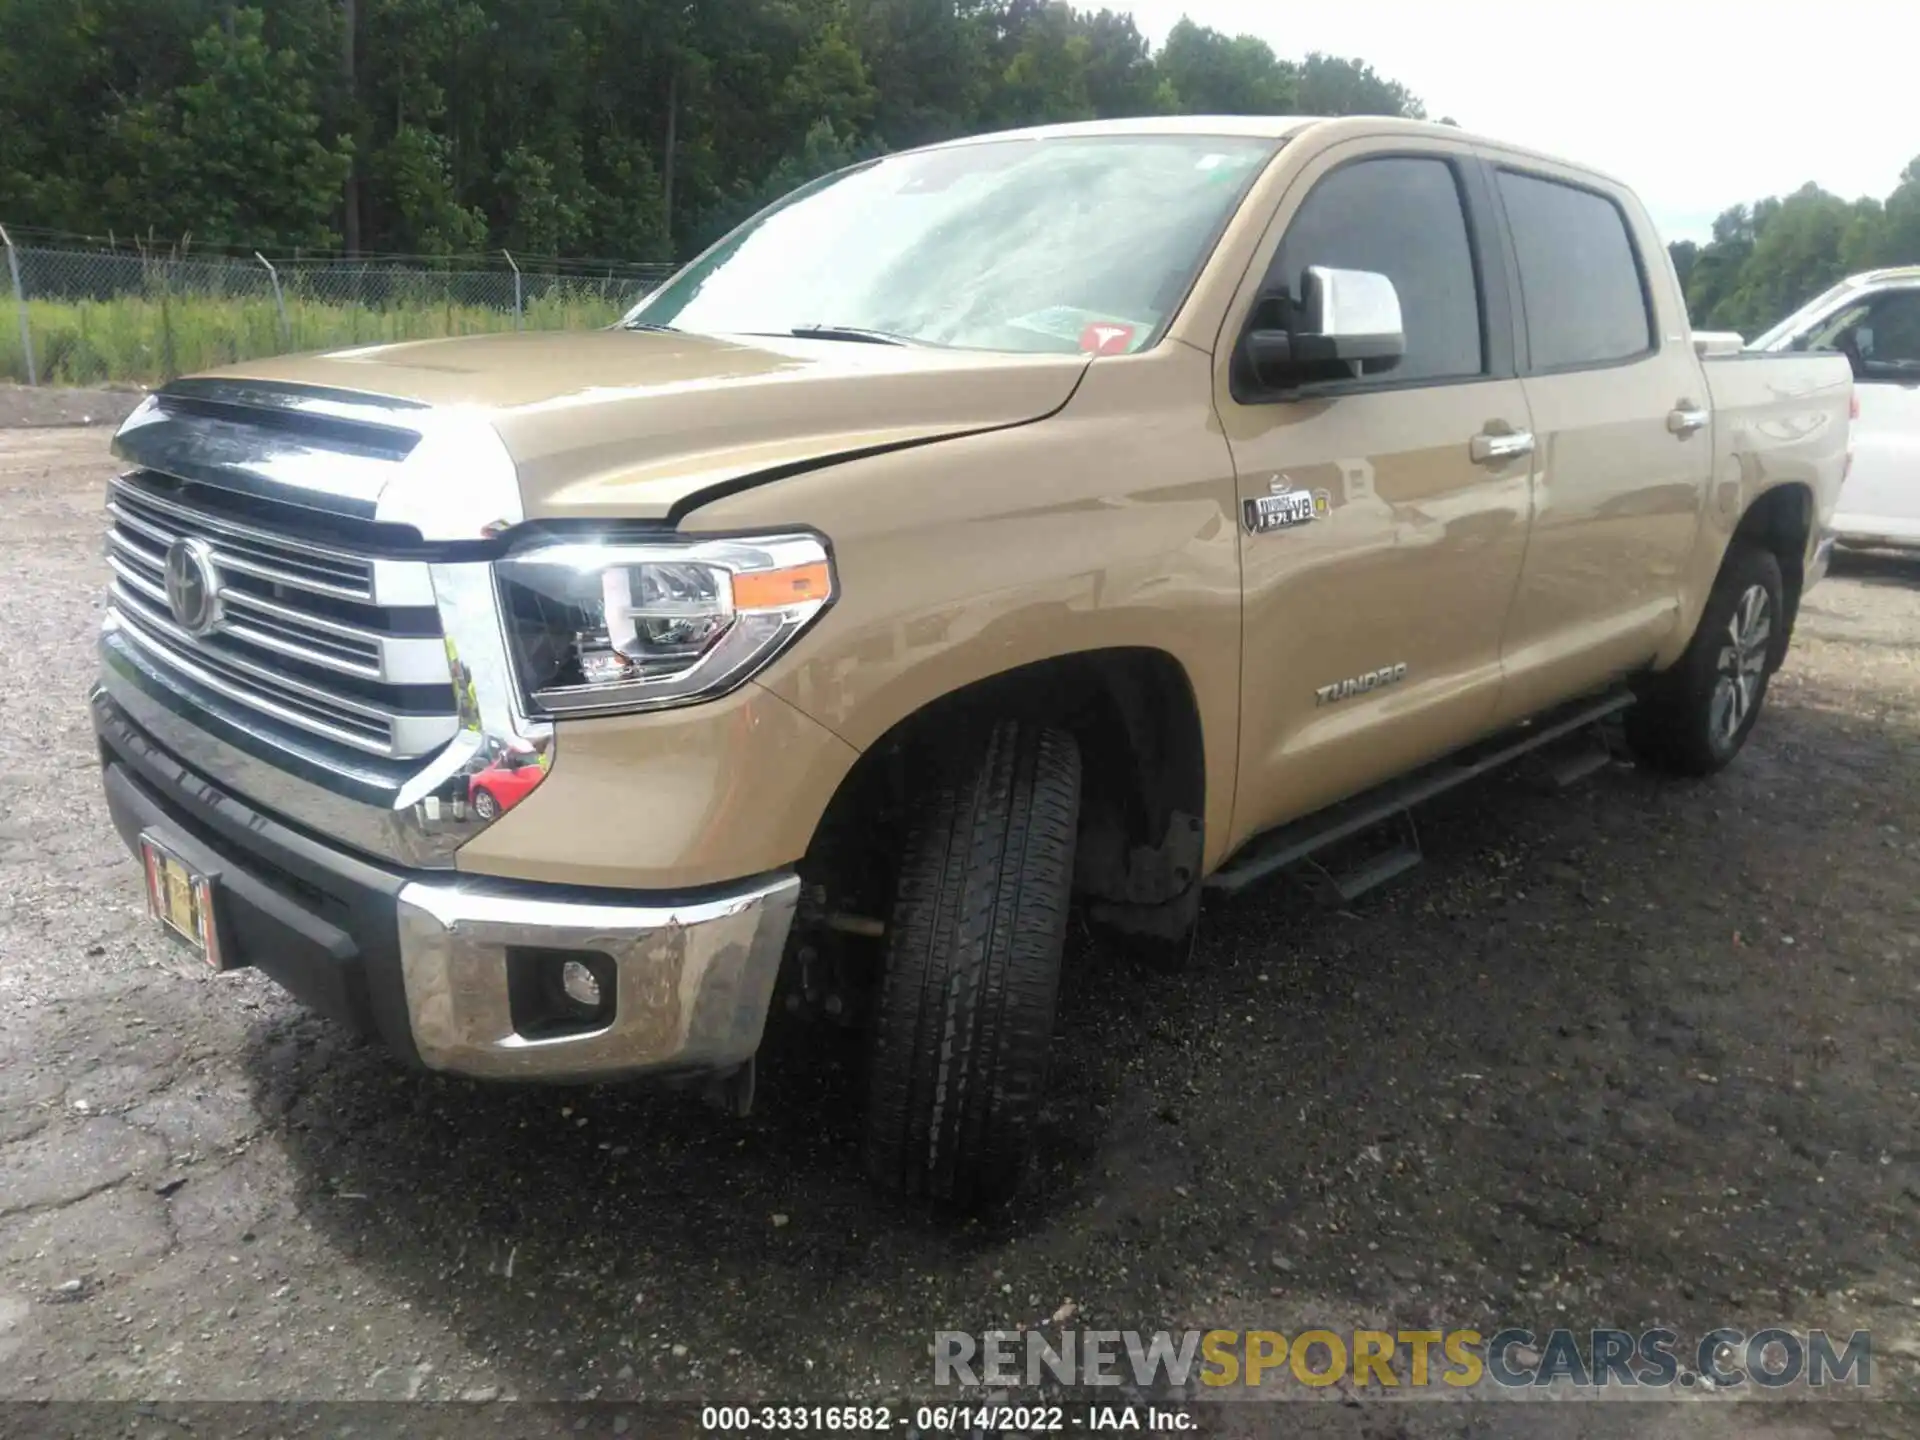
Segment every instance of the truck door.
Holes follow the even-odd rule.
[[[1230,312],[1215,361],[1216,405],[1232,449],[1240,502],[1243,592],[1242,727],[1234,841],[1331,802],[1474,738],[1485,728],[1499,691],[1500,634],[1522,563],[1528,525],[1529,413],[1513,365],[1511,317],[1503,272],[1474,243],[1493,228],[1483,170],[1464,146],[1380,138],[1340,144],[1309,161],[1283,198]],[[1313,265],[1387,276],[1398,295],[1406,353],[1392,370],[1274,386],[1251,372],[1242,338],[1302,301],[1302,276]]]
[[[1491,154],[1493,187],[1505,214],[1522,320],[1521,360],[1536,443],[1532,533],[1507,632],[1500,719],[1514,720],[1632,671],[1651,660],[1679,621],[1682,572],[1691,557],[1712,464],[1713,436],[1704,377],[1669,267],[1637,201],[1591,177],[1528,159],[1523,167]]]

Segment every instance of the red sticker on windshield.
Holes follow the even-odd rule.
[[[1086,326],[1080,335],[1079,346],[1082,352],[1097,355],[1125,354],[1135,333],[1132,325],[1114,322],[1095,322]]]

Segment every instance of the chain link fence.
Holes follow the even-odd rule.
[[[670,273],[672,267],[517,260],[503,253],[492,263],[469,257],[446,264],[417,258],[371,256],[353,260],[210,256],[139,250],[62,248],[20,242],[1,228],[18,324],[0,326],[0,380],[39,385],[155,384],[177,375],[267,355],[501,330],[588,328],[610,324]]]

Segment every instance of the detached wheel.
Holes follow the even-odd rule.
[[[963,1206],[986,1205],[1008,1198],[1018,1185],[1045,1079],[1067,922],[1080,791],[1080,756],[1071,735],[1023,723],[1000,722],[977,751],[924,795],[908,825],[872,1030],[865,1149],[869,1175],[883,1188]]]
[[[1688,650],[1670,671],[1656,678],[1626,715],[1626,735],[1637,757],[1653,768],[1680,775],[1704,776],[1721,770],[1740,752],[1759,716],[1770,676],[1780,656],[1785,633],[1782,578],[1777,559],[1770,552],[1743,544],[1729,551]]]

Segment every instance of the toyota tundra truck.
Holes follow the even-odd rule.
[[[861,1028],[867,1053],[865,1164],[884,1187],[955,1206],[996,1201],[1015,1188],[1043,1096],[1070,906],[1099,933],[1183,951],[1207,890],[1229,891],[1383,825],[1444,786],[1603,719],[1645,765],[1697,777],[1726,766],[1751,735],[1807,587],[1822,577],[1847,452],[1852,375],[1839,354],[1702,355],[1665,252],[1635,195],[1596,172],[1447,127],[1373,118],[1184,118],[1085,123],[994,134],[887,156],[817,180],[741,224],[605,331],[399,342],[253,363],[166,385],[123,424],[108,496],[110,589],[91,704],[112,818],[141,865],[152,916],[218,970],[249,966],[427,1069],[508,1081],[689,1080],[735,1108],[746,1102],[771,1009]]]

